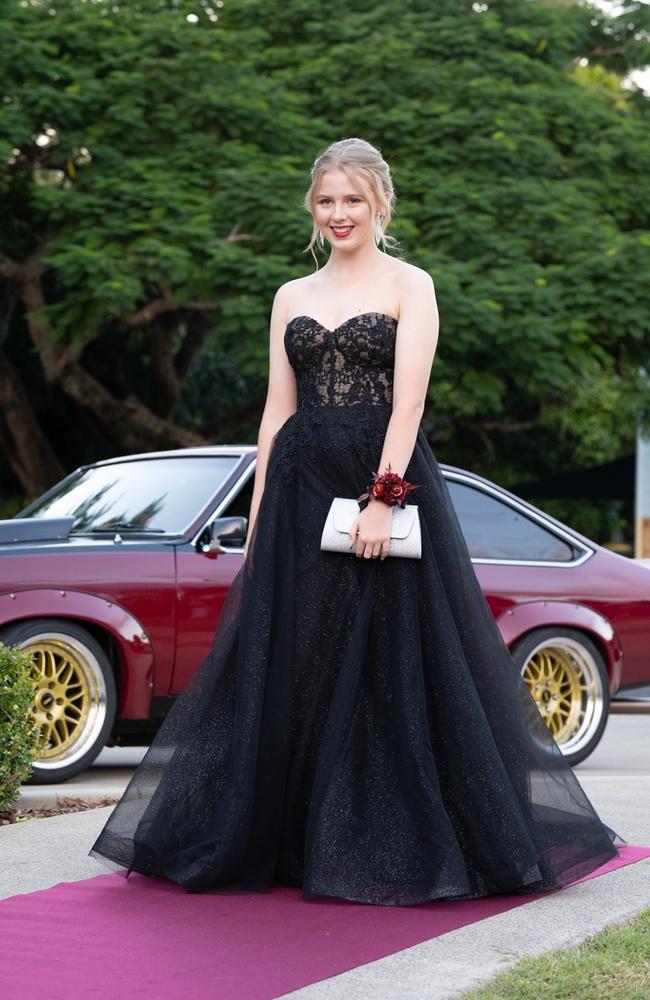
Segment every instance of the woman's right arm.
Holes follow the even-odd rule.
[[[244,556],[246,554],[264,489],[267,467],[273,438],[288,418],[295,412],[297,405],[297,391],[295,375],[287,357],[284,345],[284,334],[286,329],[288,312],[288,286],[293,282],[288,282],[277,290],[273,303],[270,322],[269,359],[269,375],[266,401],[260,425],[257,443],[257,456],[255,476]]]

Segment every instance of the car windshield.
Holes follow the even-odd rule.
[[[75,517],[72,530],[77,533],[116,530],[179,534],[188,528],[238,462],[238,456],[190,456],[126,461],[86,469],[60,485],[19,516],[36,518]]]

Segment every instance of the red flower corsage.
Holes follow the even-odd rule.
[[[406,504],[406,497],[410,491],[420,488],[420,484],[413,484],[407,481],[391,470],[391,464],[389,463],[386,471],[381,475],[377,472],[373,473],[374,478],[372,483],[362,495],[357,498],[358,502],[365,501],[371,498],[382,501],[389,506],[397,505],[403,508]]]

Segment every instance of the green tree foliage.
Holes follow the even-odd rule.
[[[508,478],[539,476],[559,466],[612,458],[633,441],[636,413],[648,404],[640,374],[649,347],[650,183],[649,102],[642,92],[621,86],[622,74],[650,61],[648,7],[629,2],[615,19],[588,5],[519,0],[468,3],[449,0],[386,0],[382,2],[290,0],[143,0],[133,3],[74,0],[4,2],[0,20],[0,445],[25,491],[36,491],[51,482],[70,459],[34,398],[53,393],[68,419],[83,415],[107,449],[131,450],[249,434],[263,407],[271,298],[278,285],[315,267],[305,248],[311,224],[301,205],[313,156],[335,138],[357,134],[377,144],[391,164],[399,198],[392,232],[401,240],[403,256],[433,276],[442,315],[425,425],[440,457]]]

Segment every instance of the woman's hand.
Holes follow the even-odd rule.
[[[390,532],[392,517],[392,508],[382,501],[371,499],[365,509],[361,511],[352,524],[348,533],[352,544],[356,543],[356,555],[366,558],[379,558],[383,561],[389,553],[390,539]]]

